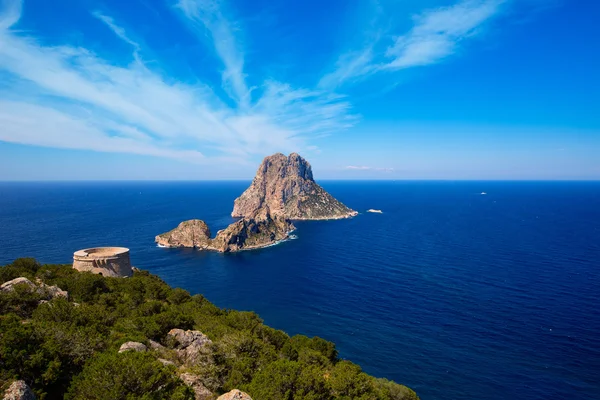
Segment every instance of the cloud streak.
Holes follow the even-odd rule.
[[[339,59],[333,72],[324,76],[319,83],[321,87],[336,87],[353,80],[380,72],[392,71],[434,64],[456,53],[462,42],[477,35],[482,29],[483,25],[495,16],[502,10],[502,5],[508,0],[462,0],[454,5],[447,7],[434,8],[413,16],[413,27],[406,33],[398,36],[379,38],[361,51],[355,51],[342,55]]]
[[[222,10],[222,2],[218,0],[179,0],[176,6],[183,14],[194,31],[200,36],[204,36],[204,29],[208,31],[212,37],[215,50],[222,61],[225,68],[222,74],[223,87],[230,96],[242,107],[248,106],[251,92],[245,82],[246,76],[244,72],[244,56],[240,51],[230,23],[224,16]]]
[[[180,6],[193,21],[201,21],[212,32],[216,50],[226,66],[223,76],[224,87],[230,88],[237,104],[229,105],[207,83],[187,84],[152,70],[136,55],[145,51],[111,17],[97,12],[93,14],[122,40],[134,47],[134,59],[128,66],[118,65],[95,54],[92,50],[67,45],[59,46],[44,45],[33,37],[10,29],[19,20],[21,4],[18,0],[5,0],[0,11],[0,74],[6,78],[0,88],[0,141],[50,147],[139,154],[179,159],[195,163],[220,162],[248,162],[252,157],[275,151],[299,151],[309,147],[308,143],[314,138],[352,126],[357,121],[346,98],[329,92],[291,87],[287,84],[265,79],[261,87],[263,93],[252,103],[244,81],[243,57],[235,45],[231,31],[216,2],[181,1]]]
[[[137,53],[140,49],[140,45],[136,42],[130,39],[127,35],[124,28],[118,26],[110,16],[103,15],[103,14],[97,11],[93,13],[93,15],[108,26],[114,33],[116,35],[125,42],[131,45]]]

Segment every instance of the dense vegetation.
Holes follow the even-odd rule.
[[[334,344],[317,337],[289,336],[283,332],[266,326],[255,313],[220,309],[200,295],[193,296],[181,289],[173,289],[157,277],[145,272],[136,272],[132,278],[120,279],[78,272],[66,265],[41,265],[32,259],[20,259],[9,265],[0,268],[0,283],[24,276],[34,282],[37,277],[48,285],[56,285],[69,293],[69,299],[56,298],[48,302],[40,302],[42,295],[24,285],[18,286],[11,292],[0,292],[0,387],[2,391],[15,379],[25,380],[40,399],[194,399],[194,394],[178,377],[177,373],[185,370],[201,377],[204,385],[216,395],[235,388],[245,391],[256,400],[301,399],[310,400],[345,399],[418,399],[410,389],[387,380],[374,378],[362,372],[357,365],[339,359]],[[118,353],[119,346],[126,341],[147,342],[153,340],[167,344],[167,333],[174,328],[200,330],[212,340],[210,362],[179,367],[161,364],[154,351]],[[163,352],[160,357],[168,358],[170,354]]]

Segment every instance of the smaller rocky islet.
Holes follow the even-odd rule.
[[[186,247],[223,252],[233,252],[264,247],[277,242],[287,239],[289,235],[295,228],[290,221],[279,216],[272,217],[267,209],[265,208],[257,211],[249,217],[240,219],[222,230],[218,231],[215,237],[211,238],[210,229],[203,220],[191,220],[180,223],[178,227],[166,233],[156,236],[155,240],[161,247]]]
[[[311,165],[297,153],[293,153],[288,156],[278,153],[267,157],[263,160],[249,188],[235,200],[232,216],[241,218],[219,232],[212,238],[210,229],[204,221],[197,219],[182,222],[173,230],[156,236],[155,241],[162,247],[186,247],[223,252],[233,252],[261,248],[288,239],[291,232],[295,229],[292,220],[323,220],[349,218],[355,216],[357,212],[349,208],[328,193],[314,181]]]

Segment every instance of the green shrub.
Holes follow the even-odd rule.
[[[132,400],[136,399],[151,400],[175,400],[194,399],[193,391],[177,378],[173,371],[161,363],[151,354],[128,351],[120,354],[112,352],[102,353],[92,359],[74,380],[65,398],[69,400]]]

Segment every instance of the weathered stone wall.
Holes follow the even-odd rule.
[[[73,268],[81,271],[85,271],[112,277],[126,277],[131,276],[133,272],[130,261],[129,249],[117,247],[101,247],[81,250],[74,253]]]

